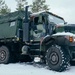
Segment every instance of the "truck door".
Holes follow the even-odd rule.
[[[36,41],[40,41],[42,37],[43,38],[46,34],[46,29],[45,20],[43,16],[39,16],[41,17],[35,17],[33,21],[33,24],[32,24],[30,33],[32,37],[32,40]]]

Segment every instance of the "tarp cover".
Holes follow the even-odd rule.
[[[25,11],[15,11],[17,12],[8,13],[10,14],[0,15],[0,23],[1,23],[14,20],[18,18],[23,18],[25,15]]]
[[[23,25],[21,24],[19,24],[18,19],[19,18],[23,19],[25,16],[25,11],[15,11],[17,12],[13,12],[5,15],[0,15],[0,39],[7,38],[12,38],[18,35],[17,34],[17,33],[19,25]]]

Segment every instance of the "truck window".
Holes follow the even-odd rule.
[[[31,29],[32,28],[30,33],[31,33],[34,39],[34,40],[40,41],[40,38],[45,36],[45,33],[46,33],[45,24],[44,23],[43,17],[40,17],[40,18],[39,17],[36,17],[34,18],[34,25],[32,25]],[[42,18],[40,19],[40,18]],[[42,19],[42,20],[41,20]]]

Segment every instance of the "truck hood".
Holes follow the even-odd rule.
[[[53,36],[74,36],[75,38],[75,34],[68,32],[62,32],[60,33],[61,32],[51,35]]]

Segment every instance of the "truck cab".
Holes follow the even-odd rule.
[[[40,12],[31,14],[30,21],[31,19],[31,25],[30,34],[32,38],[29,40],[34,41],[41,41],[41,39],[47,35],[51,35],[55,33],[55,29],[57,25],[64,25],[65,23],[64,19],[56,15],[51,13],[52,12],[48,12],[44,11],[46,12]]]
[[[48,36],[47,35],[51,36],[51,35],[56,33],[56,27],[59,25],[65,25],[65,22],[63,18],[54,14],[50,12],[45,11],[41,11],[41,12],[30,14],[30,18],[28,24],[29,22],[29,27],[27,24],[28,28],[26,26],[24,27],[26,31],[25,30],[26,33],[24,33],[24,35],[27,34],[26,35],[24,38],[26,38],[25,41],[26,42],[29,44],[27,46],[29,47],[26,47],[31,49],[29,51],[31,55],[37,55],[35,56],[40,55],[41,55],[41,52],[42,54],[44,50],[41,50],[41,42],[43,41],[44,37]],[[27,32],[27,31],[28,29],[30,31]],[[30,35],[27,36],[28,33]]]

